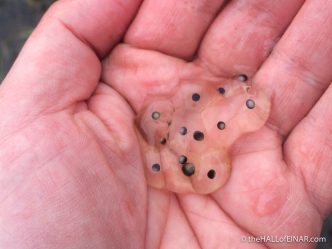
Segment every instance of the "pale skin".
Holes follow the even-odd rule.
[[[0,88],[0,201],[0,248],[148,248],[314,248],[315,244],[244,243],[240,241],[242,235],[299,235],[318,236],[324,218],[332,209],[331,137],[332,107],[331,69],[332,57],[332,1],[315,1],[289,0],[275,1],[258,0],[250,1],[239,0],[224,4],[222,0],[164,1],[147,0],[141,5],[139,0],[118,1],[112,0],[63,0],[57,2],[48,12],[30,38]],[[138,145],[133,128],[133,120],[144,99],[175,86],[179,80],[187,75],[220,80],[233,77],[241,73],[247,74],[257,86],[263,88],[272,100],[271,118],[261,130],[241,138],[233,148],[233,171],[228,183],[211,195],[183,194],[179,195],[150,188],[146,183]]]

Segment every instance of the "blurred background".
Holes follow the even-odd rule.
[[[52,0],[0,0],[0,82],[2,81],[10,68],[21,48],[27,38],[42,15],[52,2]],[[326,219],[321,236],[326,237],[327,239],[327,243],[322,243],[317,246],[317,249],[332,249],[332,215]]]
[[[15,59],[24,42],[31,32],[43,13],[48,7],[51,4],[52,0],[0,0],[0,82],[1,82]]]

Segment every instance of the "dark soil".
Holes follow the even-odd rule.
[[[0,0],[0,82],[1,82],[11,66],[25,41],[30,34],[33,28],[37,23],[44,12],[48,7],[51,4],[52,0]]]

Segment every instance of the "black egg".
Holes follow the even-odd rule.
[[[187,157],[183,155],[180,155],[178,160],[180,164],[185,164],[187,161]]]
[[[204,138],[204,134],[200,131],[195,131],[193,135],[193,138],[198,141],[202,141]]]
[[[208,178],[212,179],[215,178],[216,174],[215,170],[211,169],[212,170],[209,170],[207,174]]]
[[[161,167],[160,168],[160,164],[156,163],[152,165],[152,171],[157,172],[159,172]]]
[[[181,135],[186,135],[187,133],[187,128],[185,127],[181,127],[179,131]]]
[[[195,168],[193,164],[187,163],[182,166],[182,171],[184,175],[188,176],[192,176],[195,172]]]
[[[222,130],[225,129],[226,124],[224,123],[226,122],[221,121],[220,120],[217,124],[218,129]]]
[[[243,82],[247,81],[248,80],[248,76],[244,74],[240,74],[238,77],[239,80]]]
[[[255,108],[255,101],[251,99],[248,99],[246,102],[246,104],[247,108],[251,109]]]
[[[194,93],[192,96],[192,100],[196,102],[200,100],[200,95],[198,93]]]
[[[219,87],[218,90],[219,93],[223,95],[223,93],[224,95],[226,91],[225,90],[223,87]]]
[[[152,119],[157,120],[160,118],[160,113],[158,112],[153,112],[152,115]]]

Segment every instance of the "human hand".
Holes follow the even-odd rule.
[[[328,65],[332,54],[330,30],[322,24],[331,20],[329,2],[307,2],[280,41],[278,39],[299,9],[303,1],[255,1],[238,1],[228,3],[209,29],[201,43],[202,37],[222,5],[222,1],[165,2],[145,1],[124,39],[125,44],[118,45],[104,61],[102,72],[100,61],[116,43],[127,27],[139,4],[136,0],[122,5],[105,1],[93,2],[62,1],[52,8],[30,39],[1,88],[0,95],[1,125],[0,180],[2,186],[0,215],[1,221],[0,246],[7,248],[257,248],[312,248],[315,244],[248,244],[240,241],[242,236],[275,235],[299,235],[318,236],[323,216],[330,211],[332,199],[328,192],[332,185],[329,170],[331,160],[329,131],[330,89],[326,91],[332,76]],[[140,109],[143,98],[154,92],[167,91],[163,86],[187,76],[225,78],[232,77],[244,72],[271,96],[272,104],[271,118],[264,128],[239,140],[233,150],[233,171],[228,183],[221,189],[210,195],[178,195],[146,187],[137,143],[133,129],[133,113],[126,102],[136,111]],[[187,63],[184,59],[191,60],[198,50],[194,63]],[[268,54],[278,40],[273,53]]]

